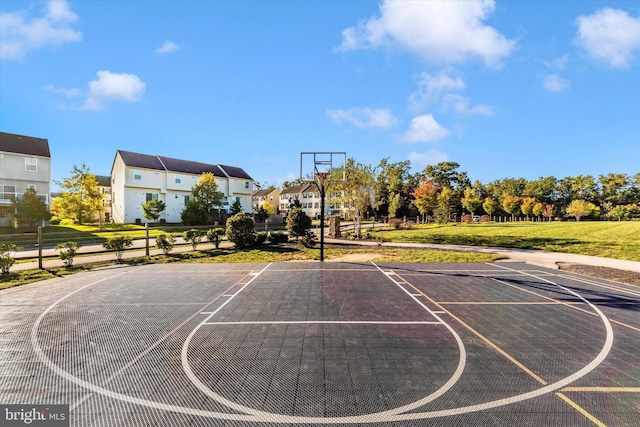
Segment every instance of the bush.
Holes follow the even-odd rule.
[[[168,255],[175,245],[176,240],[176,236],[172,234],[167,234],[163,233],[156,236],[156,248],[163,250],[164,255]]]
[[[122,261],[122,256],[125,249],[133,245],[133,238],[130,236],[119,235],[108,238],[107,242],[104,242],[102,246],[106,249],[114,252],[119,263]]]
[[[54,216],[50,219],[49,223],[52,225],[60,225],[61,221],[62,220],[58,217]]]
[[[216,249],[218,249],[221,241],[225,234],[225,229],[220,227],[216,227],[218,228],[209,229],[207,232],[207,238],[210,242],[214,244]]]
[[[69,242],[64,242],[57,245],[55,249],[59,251],[59,257],[64,263],[67,268],[71,267],[73,264],[73,260],[77,253],[81,245],[77,243],[72,241],[67,241]]]
[[[227,239],[233,243],[236,249],[247,247],[253,245],[255,241],[254,220],[243,213],[238,213],[229,218],[226,225],[226,231]]]
[[[23,248],[18,247],[14,244],[10,243],[2,243],[0,246],[0,271],[4,274],[8,274],[12,265],[15,263],[15,253]]]
[[[287,234],[282,232],[273,232],[268,234],[267,239],[267,240],[270,244],[274,244],[287,243],[289,238]]]
[[[296,237],[296,239],[300,236],[306,236],[311,228],[312,222],[310,217],[300,208],[295,208],[288,212],[286,223],[286,225],[289,236]]]
[[[472,216],[470,214],[466,214],[461,218],[461,222],[466,223],[471,223],[472,221]]]
[[[256,234],[255,239],[255,243],[258,244],[262,244],[266,242],[268,236],[266,232],[260,232]]]
[[[203,231],[196,229],[191,229],[186,231],[185,231],[182,236],[184,240],[190,243],[194,251],[197,250],[197,245],[201,243],[202,239],[205,234]]]
[[[305,235],[300,237],[299,241],[303,246],[308,248],[312,248],[316,245],[317,241],[315,239],[315,235],[313,232],[309,232]]]

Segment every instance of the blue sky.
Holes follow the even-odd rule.
[[[574,176],[640,172],[640,2],[632,1],[340,1],[4,1],[0,5],[0,131],[48,138],[52,154],[52,180],[68,176],[74,164],[85,163],[96,175],[108,175],[117,149],[243,167],[257,182],[277,184],[299,176],[300,151],[343,151],[360,162],[374,165],[387,156],[392,162],[411,160],[414,172],[444,160],[458,162],[471,179],[487,182],[508,177]]]

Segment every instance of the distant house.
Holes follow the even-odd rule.
[[[27,189],[34,188],[39,198],[50,206],[51,163],[49,145],[47,139],[0,132],[0,226],[18,226],[12,218],[11,205],[16,198],[22,197]]]
[[[265,201],[267,202],[274,208],[275,212],[278,212],[279,203],[280,203],[279,197],[280,193],[280,189],[272,187],[265,189],[259,190],[253,194],[252,199],[253,211],[258,212],[260,208],[264,205]]]
[[[223,209],[227,211],[236,200],[240,202],[244,212],[252,213],[252,197],[255,187],[255,182],[244,170],[238,167],[216,164],[209,164],[160,156],[117,150],[111,172],[111,183],[112,217],[114,223],[142,223],[149,222],[144,218],[141,205],[153,199],[163,201],[166,205],[166,209],[158,219],[162,222],[177,223],[181,221],[180,216],[187,202],[192,196],[191,190],[197,183],[201,174],[209,172],[214,175],[218,188],[224,195]]]
[[[99,222],[111,222],[112,218],[111,207],[112,202],[111,197],[111,177],[109,176],[95,175],[96,179],[98,183],[98,188],[102,196],[103,208],[99,215]]]
[[[299,200],[303,210],[310,218],[319,218],[321,210],[320,207],[321,205],[320,192],[315,183],[303,184],[305,185],[287,187],[280,192],[279,214],[287,216],[290,204],[295,200]],[[325,214],[327,214],[329,205],[326,202],[325,207]]]

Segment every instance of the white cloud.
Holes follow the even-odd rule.
[[[51,84],[44,85],[44,89],[50,92],[55,93],[59,93],[64,95],[69,98],[75,97],[81,94],[81,92],[79,89],[75,88],[68,89],[64,88],[58,88]]]
[[[579,16],[576,20],[578,27],[578,34],[574,41],[579,46],[583,48],[593,58],[614,67],[628,67],[634,58],[634,52],[640,50],[640,17],[632,17],[625,11],[608,8],[603,8],[588,16]]]
[[[108,71],[97,71],[98,79],[93,81],[89,82],[89,94],[82,109],[87,110],[102,111],[105,103],[111,101],[115,101],[136,102],[141,100],[145,91],[146,85],[137,75],[122,73],[123,74],[112,73]]]
[[[179,45],[171,41],[166,41],[154,51],[158,54],[166,54],[174,52],[180,49]]]
[[[496,66],[515,49],[515,41],[508,39],[493,28],[484,24],[495,8],[495,2],[490,0],[446,1],[404,1],[384,0],[380,6],[380,16],[361,23],[356,27],[347,28],[343,32],[343,43],[335,50],[345,51],[383,47],[397,48],[415,53],[427,62],[440,63],[461,63],[473,58],[479,58],[488,65]]]
[[[460,77],[447,75],[443,72],[437,75],[434,75],[424,72],[420,74],[420,80],[418,83],[418,90],[410,95],[409,100],[410,104],[413,109],[420,110],[428,105],[436,103],[440,101],[443,92],[464,89],[466,85]]]
[[[367,128],[388,129],[399,123],[390,110],[386,109],[374,109],[368,107],[364,108],[353,108],[347,111],[339,109],[335,110],[327,110],[327,114],[332,120],[338,124],[345,122],[350,123],[359,128]]]
[[[442,139],[451,133],[445,128],[438,124],[431,114],[416,116],[411,121],[409,129],[400,136],[401,141],[409,143],[434,142]]]
[[[409,154],[407,158],[411,163],[412,168],[417,168],[422,169],[428,165],[435,165],[441,162],[448,161],[448,156],[444,153],[437,150],[431,150],[424,153],[413,152]]]
[[[552,92],[562,92],[568,90],[571,86],[571,82],[558,76],[559,75],[551,74],[545,76],[543,82],[543,86],[545,90]]]
[[[82,40],[82,33],[71,28],[71,24],[77,21],[78,17],[64,0],[52,0],[47,3],[47,7],[43,16],[31,18],[26,11],[10,12],[0,12],[0,58],[4,59],[17,60],[23,59],[30,51],[46,47],[57,47],[68,42],[76,42]]]
[[[544,64],[547,68],[552,69],[564,70],[569,60],[569,56],[570,55],[566,54],[561,57],[554,59],[550,61],[543,61]]]
[[[495,113],[493,108],[482,104],[471,107],[469,99],[456,94],[448,94],[443,99],[442,104],[444,111],[452,111],[458,114],[475,115],[494,116]]]

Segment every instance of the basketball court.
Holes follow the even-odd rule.
[[[630,286],[514,263],[466,264],[398,264],[304,262],[269,264],[172,264],[109,268],[0,291],[0,314],[2,333],[0,392],[2,404],[69,404],[72,426],[174,426],[359,425],[366,426],[489,425],[637,425],[640,413],[640,290]]]

